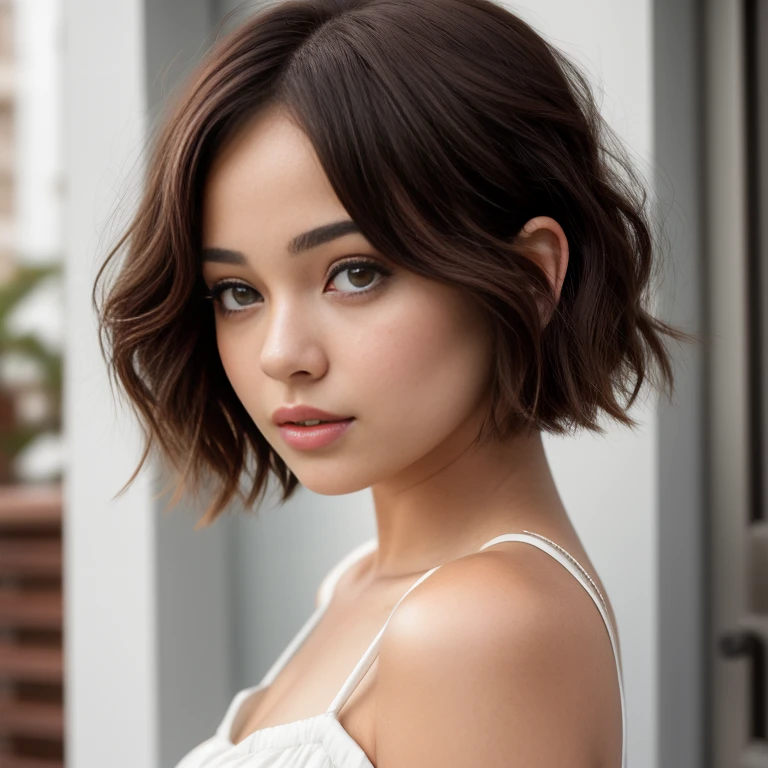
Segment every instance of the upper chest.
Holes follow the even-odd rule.
[[[386,621],[402,591],[400,584],[363,594],[359,592],[356,569],[352,568],[339,582],[330,605],[301,645],[270,685],[260,691],[246,703],[238,731],[232,734],[234,743],[238,743],[255,731],[312,717],[326,711]],[[354,741],[358,743],[371,761],[375,765],[375,684],[378,664],[375,659],[338,714],[338,720]]]

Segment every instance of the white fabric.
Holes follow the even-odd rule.
[[[236,745],[232,742],[233,731],[239,733],[245,716],[245,704],[270,685],[320,620],[330,603],[333,592],[340,577],[354,562],[376,549],[377,541],[373,538],[358,546],[346,556],[328,573],[319,590],[320,604],[272,666],[258,685],[243,689],[235,695],[214,735],[193,749],[177,764],[176,768],[375,768],[363,750],[344,729],[338,719],[338,714],[377,656],[383,632],[397,607],[406,595],[440,567],[436,566],[421,576],[403,595],[325,713],[301,720],[255,730]],[[511,533],[498,536],[482,545],[481,550],[502,542],[521,541],[534,545],[561,563],[582,585],[593,599],[607,627],[617,667],[622,709],[622,768],[626,768],[627,741],[624,689],[617,635],[594,587],[570,559],[551,544],[528,533]]]

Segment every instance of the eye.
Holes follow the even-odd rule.
[[[230,314],[236,312],[242,311],[255,303],[260,295],[256,290],[243,283],[228,281],[224,281],[216,285],[206,294],[206,298],[211,299],[217,303],[224,314]]]
[[[338,265],[334,269],[329,278],[329,283],[336,283],[340,293],[353,294],[365,293],[378,285],[382,280],[375,280],[376,275],[383,279],[390,275],[390,271],[373,261],[359,259],[354,261],[348,261]],[[343,279],[337,281],[337,278],[346,275]],[[351,287],[351,290],[346,290],[346,287]]]
[[[328,279],[327,286],[336,283],[336,290],[331,292],[350,297],[374,291],[382,281],[392,274],[391,270],[371,260],[356,259],[352,261],[347,261],[336,265]],[[211,288],[204,296],[208,299],[213,300],[219,312],[225,316],[241,312],[261,302],[261,294],[245,283],[225,279]]]

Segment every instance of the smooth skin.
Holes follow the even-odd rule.
[[[208,176],[203,204],[203,277],[210,290],[224,281],[237,282],[216,300],[216,336],[222,364],[233,387],[253,421],[306,488],[322,495],[339,495],[372,488],[379,547],[340,582],[331,607],[299,653],[250,712],[241,739],[260,727],[289,722],[324,711],[400,596],[422,574],[437,564],[445,564],[403,600],[385,631],[379,657],[339,715],[340,722],[378,768],[477,768],[552,768],[618,768],[621,761],[621,711],[615,663],[606,628],[588,593],[559,563],[530,545],[508,541],[478,553],[479,546],[501,533],[533,530],[555,541],[577,558],[607,595],[561,503],[539,434],[472,448],[486,406],[493,353],[484,319],[462,291],[405,271],[376,251],[361,233],[349,233],[296,255],[288,252],[291,239],[311,229],[351,218],[336,196],[306,135],[277,107],[258,116],[218,154]],[[287,446],[270,417],[275,408],[299,402],[356,419],[343,437],[325,448],[303,452]],[[542,215],[529,221],[520,232],[559,297],[568,262],[568,242],[559,223]],[[345,270],[328,279],[335,265],[355,258],[374,261],[373,268]]]

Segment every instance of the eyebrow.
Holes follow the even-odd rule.
[[[359,227],[353,220],[349,219],[320,226],[295,237],[288,243],[288,251],[290,255],[298,255],[321,245],[350,234],[362,234]],[[207,261],[240,265],[247,265],[247,259],[242,252],[230,249],[220,248],[205,248],[202,252],[203,261]]]

